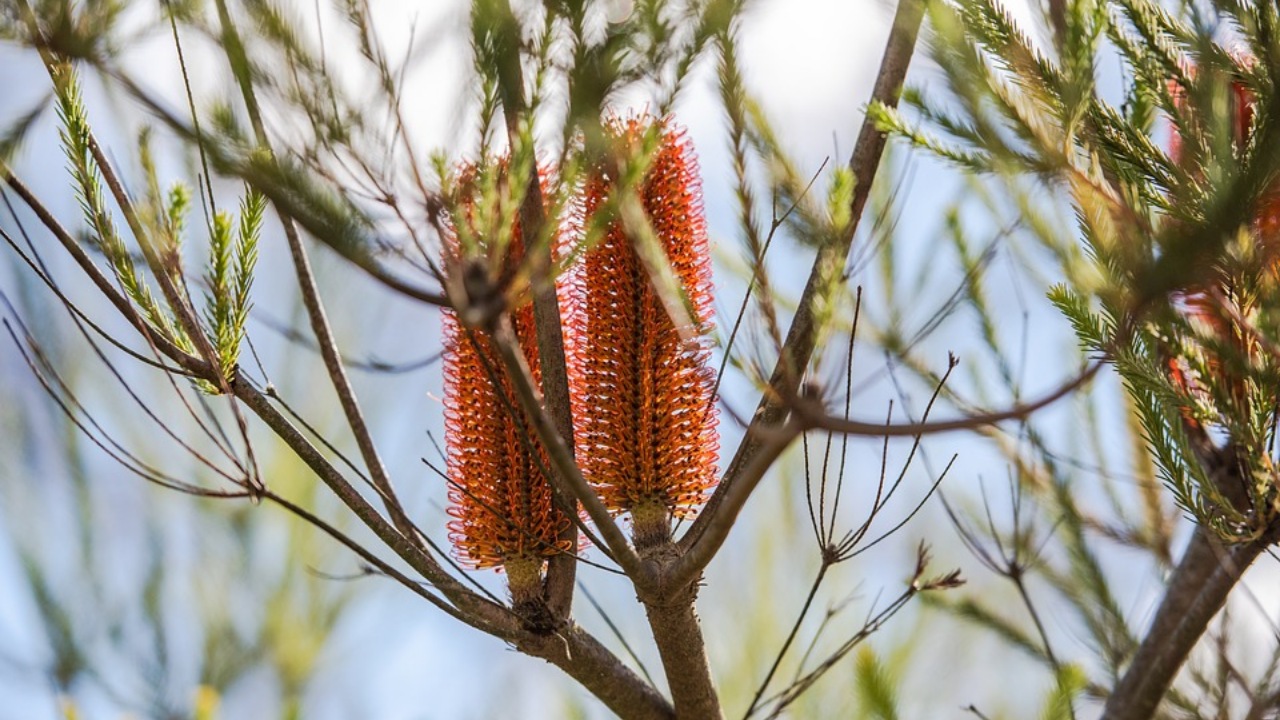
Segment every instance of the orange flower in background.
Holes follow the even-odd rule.
[[[1241,148],[1247,142],[1253,121],[1255,101],[1252,94],[1240,80],[1231,82],[1230,93],[1233,140]],[[1180,163],[1182,159],[1182,139],[1175,127],[1170,139],[1169,153],[1174,163]],[[1168,88],[1179,107],[1185,108],[1186,93],[1175,81],[1169,81]]]
[[[655,541],[667,532],[669,516],[685,517],[704,501],[715,482],[718,441],[707,333],[711,327],[713,302],[708,241],[696,158],[688,138],[665,121],[657,121],[659,145],[639,193],[644,209],[669,262],[686,295],[696,327],[677,328],[637,254],[634,242],[616,220],[587,252],[574,276],[573,310],[566,333],[578,461],[584,473],[612,512],[631,512],[638,544]],[[581,210],[587,222],[613,192],[614,180],[601,170],[587,180]],[[611,126],[614,138],[638,144],[655,120],[635,118]]]
[[[487,333],[463,328],[453,310],[443,312],[444,358],[443,363],[447,476],[450,480],[448,514],[454,518],[448,525],[454,550],[462,561],[477,568],[506,567],[513,595],[534,590],[545,558],[573,548],[560,546],[557,537],[571,520],[553,504],[551,487],[542,469],[550,466],[545,451],[526,418]],[[513,328],[536,381],[541,375],[532,305],[527,303],[510,313]],[[523,237],[517,225],[503,260],[504,276],[512,273],[524,255]],[[458,272],[463,267],[456,238],[446,238],[445,271]],[[464,170],[460,182],[463,214],[470,214],[473,202],[468,198],[475,170]]]
[[[1237,268],[1215,267],[1208,275],[1207,282],[1199,287],[1190,288],[1176,298],[1186,316],[1201,322],[1212,335],[1232,348],[1237,357],[1248,360],[1257,356],[1257,340],[1248,329],[1240,326],[1238,318],[1247,318],[1253,313],[1258,299],[1256,287],[1259,281],[1276,282],[1280,245],[1280,188],[1273,188],[1262,197],[1251,224],[1258,251],[1256,268]],[[1252,92],[1238,79],[1230,84],[1231,128],[1235,145],[1242,149],[1249,140],[1254,118],[1256,100]],[[1173,357],[1168,360],[1170,375],[1176,385],[1188,392],[1203,398],[1209,397],[1203,379],[1195,376],[1185,358]],[[1240,379],[1226,375],[1233,402],[1244,403],[1247,389]],[[1170,140],[1170,156],[1175,163],[1184,163],[1182,140],[1175,127]],[[1222,362],[1218,357],[1208,357],[1207,367],[1216,375],[1223,373]],[[1171,90],[1181,106],[1186,96],[1176,84],[1171,84]],[[1187,414],[1187,421],[1194,427],[1200,424]],[[1222,307],[1220,301],[1230,302],[1233,311]]]

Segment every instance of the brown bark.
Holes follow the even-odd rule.
[[[1145,720],[1153,715],[1174,681],[1177,673],[1213,619],[1225,604],[1231,591],[1247,568],[1280,537],[1280,526],[1272,526],[1258,538],[1226,548],[1207,527],[1197,526],[1182,558],[1169,579],[1164,598],[1136,653],[1106,703],[1102,720]],[[1206,471],[1206,476],[1239,512],[1250,513],[1250,498],[1242,480],[1241,448],[1232,444],[1220,449],[1215,447],[1203,428],[1188,424],[1187,428],[1192,450]]]
[[[717,689],[711,674],[702,632],[696,610],[698,582],[693,581],[674,588],[660,587],[657,593],[641,596],[669,685],[676,718],[683,720],[716,720],[722,717]],[[654,546],[639,548],[642,558],[668,567],[676,558],[680,549],[669,539],[669,526],[664,538]]]
[[[1232,548],[1224,548],[1205,528],[1197,528],[1182,558],[1170,579],[1167,590],[1155,617],[1131,663],[1105,705],[1103,720],[1143,720],[1152,717],[1182,665],[1226,600],[1243,573],[1275,539],[1274,533]]]
[[[570,624],[553,634],[527,637],[516,644],[517,649],[532,656],[542,658],[562,669],[607,706],[611,711],[624,720],[670,720],[677,717],[670,703],[655,689],[623,664],[593,637],[576,625]]]

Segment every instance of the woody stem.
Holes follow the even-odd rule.
[[[723,717],[717,691],[711,674],[701,627],[696,611],[697,581],[673,589],[661,588],[651,595],[642,594],[641,598],[669,685],[676,716],[680,720],[714,720]],[[648,503],[632,510],[637,548],[645,560],[653,560],[663,566],[669,566],[679,555],[679,547],[670,539],[670,520],[666,507],[658,503]]]

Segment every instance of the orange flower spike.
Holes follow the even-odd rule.
[[[1236,320],[1224,312],[1202,288],[1191,288],[1179,298],[1187,315],[1202,322],[1217,336],[1235,345],[1241,357],[1253,357],[1256,353],[1256,342],[1238,326]],[[1262,197],[1256,211],[1252,225],[1264,263],[1274,278],[1280,270],[1280,201],[1280,187],[1275,187]],[[1242,149],[1249,141],[1256,110],[1256,98],[1241,80],[1231,80],[1230,97],[1231,128],[1235,144]],[[1203,393],[1203,387],[1198,380],[1188,377],[1183,370],[1184,360],[1174,358],[1169,360],[1170,375],[1175,385],[1188,392]],[[1230,289],[1234,284],[1225,271],[1216,270],[1214,284],[1236,303],[1242,301]],[[1174,163],[1184,163],[1182,138],[1175,129],[1170,139],[1169,152]],[[1237,401],[1243,403],[1246,389],[1241,381],[1228,374],[1232,394]],[[1185,94],[1177,84],[1171,81],[1169,87],[1180,106],[1185,100]],[[1221,362],[1211,356],[1207,365],[1216,373],[1222,373]],[[1247,315],[1250,309],[1250,301],[1244,300],[1238,311]],[[1184,414],[1193,427],[1199,425],[1184,409]]]
[[[552,502],[552,490],[541,469],[549,466],[546,454],[520,409],[519,402],[488,334],[464,328],[453,311],[443,312],[444,356],[443,363],[447,476],[450,480],[448,514],[454,518],[448,524],[450,539],[460,560],[476,568],[500,567],[507,569],[509,586],[517,604],[538,592],[544,558],[573,548],[560,547],[556,537],[571,522]],[[532,307],[526,304],[510,313],[513,328],[536,380],[541,377]],[[518,226],[502,263],[509,272],[518,265],[525,249]],[[459,258],[456,238],[446,238],[445,266],[447,272],[462,272],[467,260]],[[460,184],[466,192],[468,184],[466,171]],[[470,201],[464,198],[464,212],[470,212]]]
[[[696,159],[687,137],[664,122],[659,124],[660,143],[640,190],[646,214],[689,301],[696,327],[677,328],[639,258],[633,243],[616,220],[596,245],[586,252],[577,279],[579,292],[568,335],[573,336],[570,374],[579,464],[610,510],[631,513],[638,546],[659,542],[669,534],[669,518],[690,516],[714,487],[718,447],[717,420],[712,393],[715,375],[708,366],[710,348],[706,338],[712,322],[712,290],[709,251]],[[601,172],[587,181],[582,212],[589,219],[611,193],[614,182]],[[614,136],[626,142],[640,142],[649,120],[633,119],[611,127]]]

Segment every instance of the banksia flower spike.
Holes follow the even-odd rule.
[[[637,546],[659,543],[669,532],[669,518],[691,515],[714,485],[718,446],[708,334],[712,320],[712,292],[708,243],[696,160],[689,139],[665,121],[633,119],[611,125],[612,136],[625,143],[640,144],[647,132],[656,131],[659,143],[638,192],[647,218],[684,293],[694,327],[677,327],[639,256],[635,242],[615,219],[588,248],[576,273],[576,295],[567,333],[578,458],[584,473],[612,512],[631,512]],[[614,178],[601,169],[586,179],[581,210],[586,228],[617,186]]]
[[[561,546],[556,538],[572,521],[553,504],[551,487],[543,469],[550,467],[546,454],[524,415],[488,332],[464,327],[453,310],[443,312],[446,458],[449,491],[450,539],[460,560],[476,568],[504,568],[508,574],[508,583],[516,604],[532,599],[539,590],[542,567],[546,557],[574,549]],[[541,377],[532,306],[526,303],[510,312],[511,324],[536,381]],[[475,170],[461,172],[459,212],[453,223],[467,222],[477,229],[478,252],[498,252],[485,244],[483,223],[473,221]],[[486,260],[462,257],[457,237],[447,237],[444,262],[447,274],[475,271]],[[498,263],[502,276],[510,277],[524,256],[524,239],[517,223]]]

